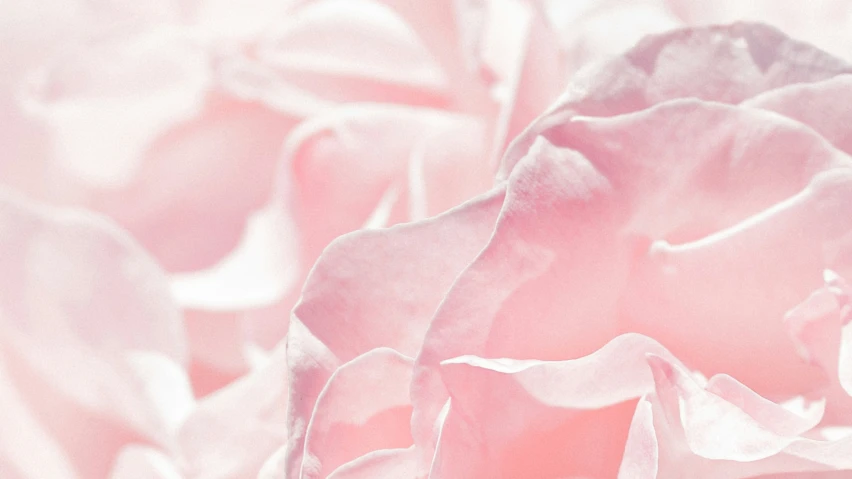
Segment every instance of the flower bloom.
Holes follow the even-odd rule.
[[[561,98],[514,140],[503,158],[496,188],[437,217],[390,229],[352,233],[336,239],[315,265],[292,316],[287,346],[290,385],[289,444],[273,460],[281,477],[616,477],[630,478],[751,477],[773,474],[851,470],[852,449],[846,325],[852,227],[847,211],[852,201],[852,159],[848,155],[848,110],[837,102],[852,91],[852,65],[761,24],[738,23],[730,26],[683,29],[646,38],[624,54],[582,72]]]
[[[821,0],[804,16],[796,2],[699,2],[667,0],[565,2],[561,0],[152,0],[36,0],[0,3],[0,125],[0,280],[0,476],[17,478],[122,479],[581,477],[845,477],[851,468],[852,358],[848,325],[850,142],[847,98],[852,67],[837,57],[847,55],[849,12],[836,0]],[[820,50],[758,23],[670,30],[678,26],[755,17],[767,19]]]

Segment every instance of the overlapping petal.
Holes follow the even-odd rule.
[[[184,473],[189,477],[219,478],[246,477],[256,477],[265,461],[288,439],[287,412],[289,384],[286,343],[282,342],[263,365],[234,382],[203,398],[182,425],[177,435],[179,463],[184,465]]]
[[[0,296],[0,317],[4,333],[1,344],[8,381],[40,424],[65,451],[79,475],[86,477],[104,475],[112,460],[111,454],[130,440],[146,441],[169,445],[171,433],[192,405],[192,396],[183,366],[188,358],[185,334],[178,310],[169,297],[165,273],[127,235],[103,219],[81,211],[48,209],[4,193],[0,206],[3,292]]]
[[[416,438],[427,442],[434,420],[445,399],[436,369],[439,361],[463,354],[536,359],[588,354],[620,330],[641,331],[669,345],[678,356],[706,372],[729,371],[749,380],[755,388],[780,392],[813,387],[814,371],[800,361],[780,324],[784,313],[811,290],[830,259],[823,252],[849,231],[838,208],[847,201],[849,159],[811,131],[768,113],[696,101],[676,101],[634,114],[608,118],[577,118],[560,126],[560,134],[551,136],[557,147],[541,137],[511,174],[505,203],[488,246],[455,282],[430,325],[418,362],[414,389]],[[769,358],[786,372],[784,378],[767,378],[754,357]],[[710,302],[703,293],[709,286],[717,297]],[[689,135],[693,142],[672,141]],[[523,318],[535,318],[534,329]]]
[[[345,362],[378,347],[388,347],[412,358],[416,354],[434,311],[457,275],[479,251],[488,239],[503,199],[503,189],[497,189],[451,211],[424,221],[383,230],[366,230],[343,236],[330,245],[313,269],[307,281],[300,301],[293,313],[288,334],[288,358],[291,382],[290,413],[290,456],[288,460],[288,474],[298,474],[307,423],[312,414],[317,398],[334,371]]]
[[[449,411],[442,425],[430,478],[473,477],[606,477],[615,475],[635,399],[653,390],[653,379],[644,357],[657,352],[676,361],[661,345],[646,337],[631,334],[617,337],[600,349],[585,357],[563,361],[493,359],[465,356],[441,362],[441,375],[450,392]]]
[[[793,84],[825,80],[850,71],[850,65],[811,46],[792,39],[775,29],[761,24],[740,23],[731,25],[681,29],[647,37],[622,55],[589,69],[573,79],[569,88],[555,104],[514,141],[504,157],[498,176],[506,178],[539,135],[549,136],[575,116],[611,116],[637,111],[667,100],[696,97],[701,99],[735,104],[761,93]]]
[[[656,390],[640,402],[629,435],[620,477],[655,478],[681,477],[685,474],[695,477],[744,478],[783,473],[849,470],[852,466],[849,460],[849,438],[829,439],[821,437],[818,430],[810,431],[822,417],[822,403],[807,405],[803,410],[795,412],[755,395],[749,388],[727,376],[715,376],[704,386],[689,376],[681,367],[651,355],[648,360],[654,374]],[[641,473],[635,477],[626,474]]]

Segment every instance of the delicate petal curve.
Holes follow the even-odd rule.
[[[430,477],[441,478],[466,477],[494,477],[501,474],[511,477],[609,477],[615,474],[634,400],[653,390],[654,382],[645,358],[647,354],[661,354],[676,361],[664,348],[649,338],[634,333],[617,337],[589,356],[565,361],[526,361],[465,356],[441,362],[442,377],[450,393],[450,411],[443,425]]]
[[[679,357],[712,374],[728,368],[758,390],[771,387],[795,390],[817,380],[814,369],[801,363],[779,324],[784,312],[812,289],[815,278],[827,264],[822,252],[842,239],[849,226],[838,208],[847,202],[850,159],[807,128],[771,113],[693,100],[677,100],[635,113],[608,118],[579,117],[553,128],[553,133],[539,138],[511,175],[506,200],[492,238],[481,255],[460,275],[435,315],[418,358],[413,395],[415,400],[414,431],[418,445],[430,443],[435,418],[446,398],[436,372],[438,362],[464,353],[501,357],[553,359],[557,355],[586,355],[618,331],[637,331],[659,339]],[[782,378],[767,378],[753,360],[758,351],[789,373]],[[726,300],[707,302],[704,292],[709,280]],[[754,335],[747,350],[731,339],[747,341],[743,324]],[[530,328],[519,318],[535,317],[537,328]],[[660,259],[653,280],[647,266]],[[752,291],[762,291],[760,298],[737,297]],[[696,142],[670,141],[688,135]],[[775,247],[765,248],[768,238]]]
[[[623,55],[586,71],[575,79],[564,96],[518,137],[504,155],[498,178],[506,178],[538,136],[550,128],[566,123],[574,116],[611,116],[637,111],[668,100],[691,97],[729,103],[738,103],[762,92],[792,84],[819,81],[852,71],[852,66],[811,46],[791,39],[772,27],[753,23],[736,23],[731,25],[687,28],[648,37]]]
[[[459,271],[467,265],[487,240],[503,199],[503,188],[498,188],[438,217],[385,230],[366,230],[348,234],[334,241],[325,251],[315,266],[304,288],[301,301],[294,310],[288,335],[292,386],[290,423],[291,447],[288,462],[288,474],[298,474],[304,432],[318,394],[334,370],[343,363],[369,350],[384,346],[413,357],[417,351],[434,310]]]
[[[325,478],[339,467],[375,450],[404,448],[411,444],[410,427],[410,407],[409,389],[413,360],[389,348],[380,348],[368,352],[339,367],[332,375],[319,396],[308,426],[305,442],[305,453],[302,460],[301,478]]]
[[[79,473],[87,477],[105,476],[113,452],[132,440],[169,443],[169,431],[192,400],[183,366],[187,360],[187,345],[181,317],[168,292],[165,273],[138,245],[110,222],[85,211],[45,208],[3,192],[0,196],[0,277],[5,281],[0,296],[0,324],[4,333],[0,345],[11,381],[42,424],[68,453]]]

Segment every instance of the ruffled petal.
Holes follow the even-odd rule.
[[[828,260],[822,250],[837,244],[847,230],[840,205],[847,204],[849,159],[810,130],[770,113],[696,101],[675,101],[633,114],[610,118],[576,118],[555,128],[551,135],[540,137],[510,176],[506,201],[489,245],[453,285],[435,316],[420,353],[415,378],[415,438],[428,444],[436,414],[446,399],[435,371],[439,362],[460,354],[545,359],[589,354],[619,330],[643,332],[671,346],[677,355],[709,374],[728,370],[748,380],[757,390],[792,391],[814,386],[815,370],[800,362],[780,323],[785,311],[810,291]],[[754,361],[755,356],[770,359],[787,372],[783,378],[768,377]],[[713,302],[705,299],[708,286],[717,294]],[[523,318],[536,318],[534,329]],[[749,294],[761,290],[759,299]]]
[[[458,3],[457,15],[460,20],[462,46],[471,63],[481,73],[483,86],[488,88],[492,98],[498,107],[496,122],[492,126],[492,154],[501,155],[508,141],[513,138],[557,97],[567,76],[563,68],[561,53],[557,39],[540,8],[535,3],[522,0],[495,0],[481,1],[465,0]],[[500,158],[491,158],[492,163]]]
[[[807,11],[802,11],[799,3],[794,0],[758,0],[747,2],[740,2],[733,0],[725,0],[714,2],[694,2],[687,0],[666,0],[667,6],[685,22],[696,24],[714,24],[745,20],[766,22],[786,32],[793,37],[811,43],[828,52],[851,61],[848,46],[852,38],[849,27],[852,23],[852,13],[844,2],[836,0],[818,0],[810,3]]]
[[[743,102],[743,106],[762,108],[779,113],[808,125],[840,149],[848,153],[852,153],[852,135],[845,126],[852,120],[852,110],[836,99],[848,96],[852,90],[852,75],[840,75],[827,80],[812,83],[796,84],[768,91]]]
[[[550,361],[493,359],[465,356],[444,361],[441,366],[442,377],[450,393],[450,411],[443,424],[430,477],[439,478],[470,477],[494,477],[502,474],[508,477],[613,477],[621,456],[634,400],[653,390],[654,381],[645,359],[647,354],[661,354],[675,360],[662,346],[645,336],[628,334],[616,338],[591,355],[568,361]]]
[[[792,84],[819,81],[852,71],[852,66],[809,45],[792,40],[773,28],[759,24],[739,23],[734,25],[691,28],[649,36],[623,55],[590,69],[574,79],[560,100],[516,138],[504,156],[498,178],[506,178],[540,134],[566,123],[574,116],[611,116],[637,111],[668,100],[691,97],[728,103],[738,103],[762,92]]]
[[[379,348],[366,353],[343,365],[335,371],[319,396],[308,427],[300,478],[324,478],[344,464],[371,452],[379,450],[404,448],[411,445],[410,424],[411,406],[409,396],[409,389],[413,360],[387,348]]]
[[[636,476],[641,479],[653,477],[660,479],[682,477],[687,474],[693,477],[723,477],[737,479],[772,474],[845,470],[852,468],[848,453],[852,444],[848,437],[839,439],[810,438],[819,436],[819,431],[810,431],[810,426],[815,425],[821,417],[822,403],[811,404],[800,414],[757,396],[747,387],[727,377],[713,377],[707,385],[700,384],[681,367],[659,357],[648,356],[656,383],[655,392],[640,402],[629,436],[622,471],[638,468],[646,473],[655,469],[649,463],[657,456],[656,475]]]
[[[417,352],[435,309],[456,276],[472,259],[486,242],[503,199],[503,189],[498,189],[437,217],[385,230],[365,230],[340,237],[329,246],[315,266],[303,290],[302,299],[294,311],[288,334],[292,389],[291,406],[289,474],[298,475],[305,430],[317,397],[333,371],[343,363],[377,347],[389,347],[412,358]]]

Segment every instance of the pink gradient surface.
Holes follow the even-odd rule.
[[[852,479],[852,16],[848,0],[716,0],[0,0],[0,479]]]

